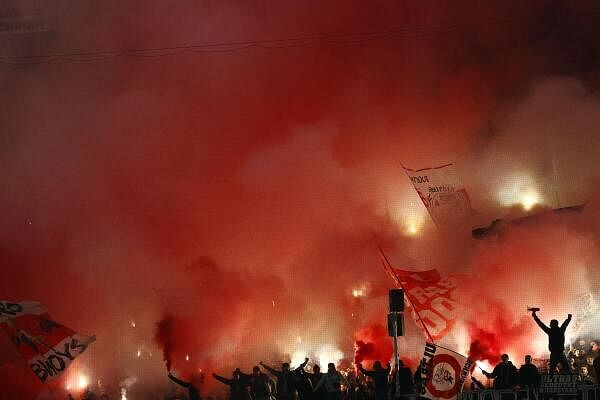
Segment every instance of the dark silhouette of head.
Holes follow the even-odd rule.
[[[240,368],[236,368],[233,372],[233,378],[236,379],[240,379],[241,375],[240,377],[241,372]]]
[[[260,370],[259,366],[254,366],[253,369],[253,375],[258,375],[260,374]]]
[[[313,368],[312,367],[314,373],[320,373],[320,366],[318,365],[314,365]]]
[[[503,363],[507,363],[509,359],[509,356],[506,354],[502,354],[501,356],[501,360]]]
[[[525,362],[526,364],[530,364],[532,359],[531,355],[526,355],[525,358]]]
[[[328,363],[328,373],[332,373],[336,371],[336,368],[334,363]]]
[[[282,363],[282,370],[284,371],[288,371],[290,366],[289,367],[289,363]]]
[[[379,361],[375,361],[373,365],[374,370],[381,370],[382,368],[381,362],[378,360]]]
[[[550,327],[553,328],[558,328],[559,324],[558,325],[558,320],[554,319],[553,318],[550,322]]]

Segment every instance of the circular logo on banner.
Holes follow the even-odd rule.
[[[458,380],[460,376],[461,368],[457,360],[453,357],[447,354],[435,355],[431,363],[431,377],[427,383],[427,389],[433,396],[448,399],[456,396],[458,392]]]

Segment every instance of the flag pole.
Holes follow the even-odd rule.
[[[437,222],[434,218],[431,212],[431,211],[427,205],[423,203],[423,200],[419,192],[413,184],[409,174],[408,175],[407,170],[412,170],[407,168],[406,168],[400,160],[399,162],[405,174],[411,182],[411,184],[419,196],[421,200],[436,228],[439,230],[439,226]]]
[[[381,246],[378,246],[378,249],[385,263],[384,269],[390,274],[400,288],[403,289],[405,295],[417,317],[428,337],[431,343],[435,344],[435,343],[431,335],[419,313],[418,309],[415,307],[410,295],[405,289],[401,281],[397,275],[393,270],[390,263]]]

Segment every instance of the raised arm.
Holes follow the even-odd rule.
[[[363,364],[358,364],[358,368],[359,370],[363,375],[371,377],[375,376],[375,372],[373,371],[369,371],[364,369],[362,365]]]
[[[492,373],[490,373],[482,369],[482,373],[488,378],[492,378],[492,379],[496,377],[496,373],[497,371],[495,367]]]
[[[305,358],[305,361],[297,367],[294,371],[297,372],[304,372],[304,368],[305,368],[309,360],[308,358]]]
[[[561,326],[561,328],[563,331],[566,330],[567,327],[571,321],[572,317],[572,314],[568,314],[568,316],[566,320],[565,320]]]
[[[549,327],[544,324],[538,317],[535,311],[534,313],[533,311],[532,315],[535,321],[538,325],[544,332],[549,333],[550,331]]]
[[[233,380],[225,378],[216,374],[217,373],[214,373],[212,374],[215,379],[227,385],[231,385],[233,382]]]
[[[188,388],[191,384],[188,382],[183,381],[177,378],[170,373],[169,372],[168,376],[172,381],[183,387],[184,387]]]
[[[274,375],[278,377],[280,376],[281,372],[265,364],[261,361],[259,364],[264,368],[270,372]]]

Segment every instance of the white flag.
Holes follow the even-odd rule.
[[[465,189],[460,182],[453,163],[440,166],[415,170],[404,168],[414,187],[435,223],[439,225],[453,224],[459,222],[464,218],[472,211],[469,197]]]
[[[425,344],[424,357],[425,362],[421,368],[421,376],[424,384],[421,390],[420,396],[433,400],[441,399],[452,400],[456,399],[458,394],[462,389],[466,378],[472,369],[473,363],[470,359],[460,354],[432,343]]]

